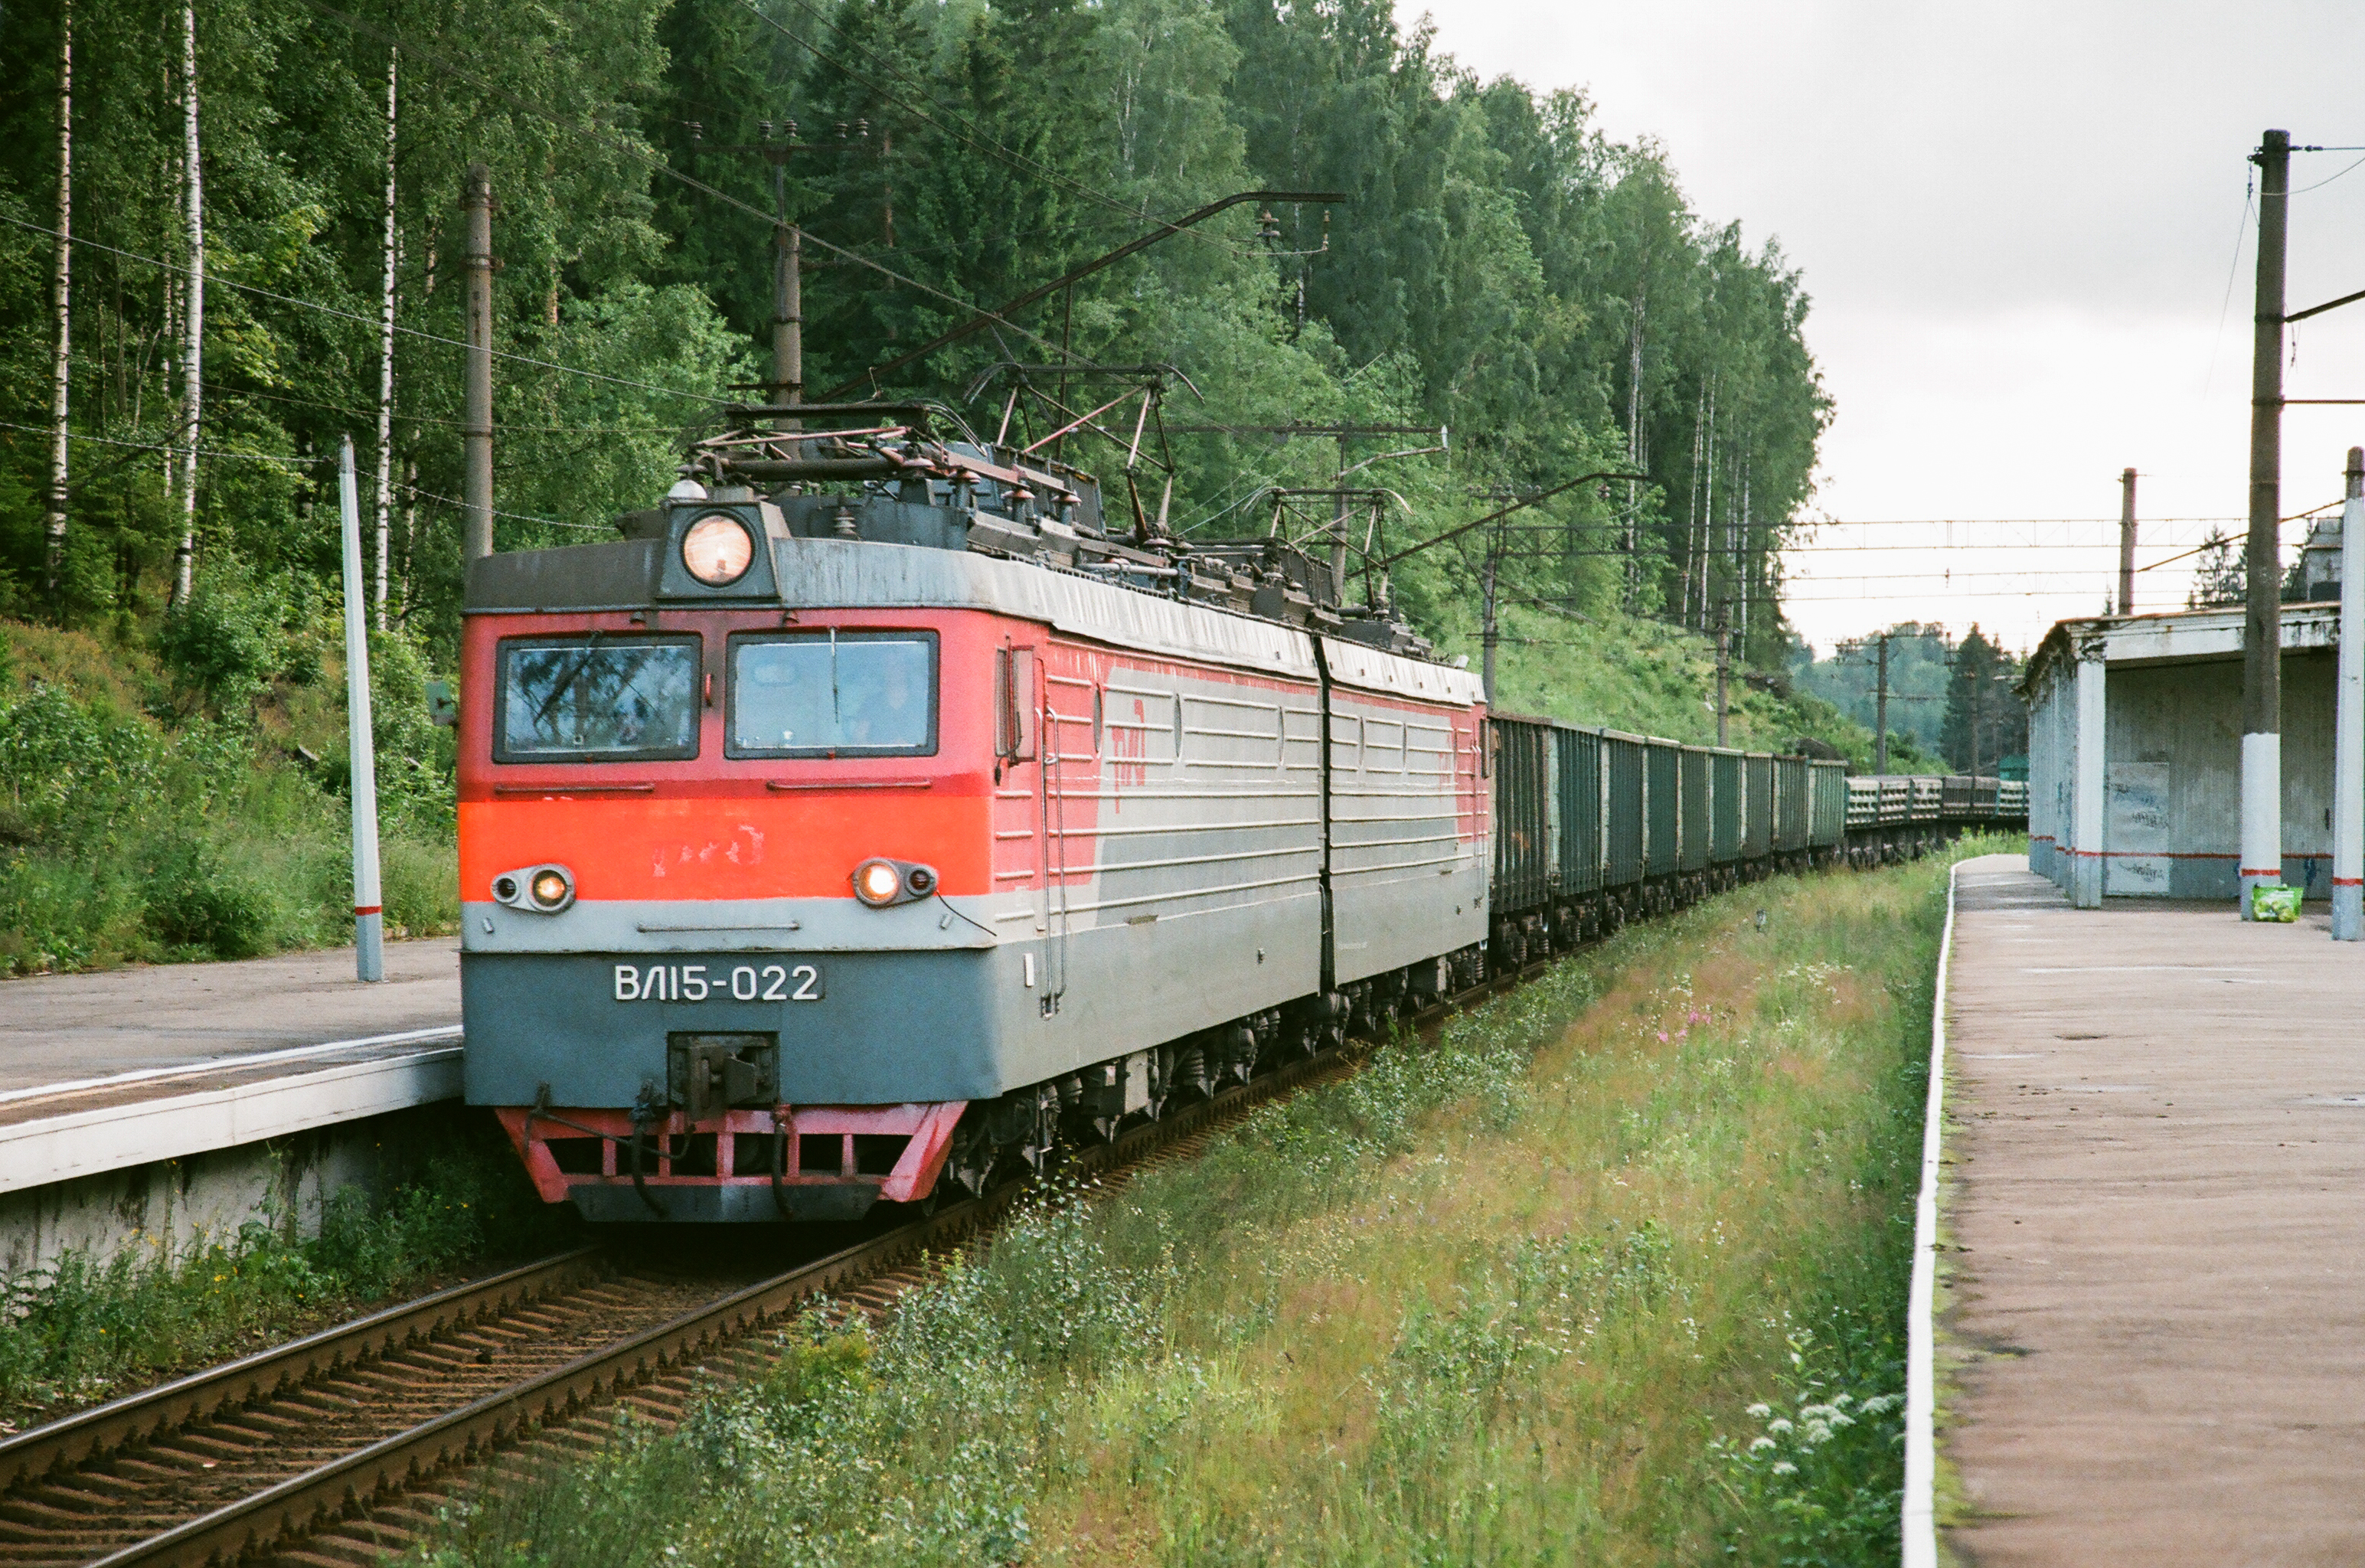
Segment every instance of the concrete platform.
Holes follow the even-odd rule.
[[[2134,900],[2080,912],[2019,857],[1986,857],[1961,867],[1949,1011],[1945,1310],[1942,1322],[1939,1450],[1967,1512],[1942,1533],[1945,1550],[1968,1565],[2365,1562],[2365,947],[2330,943],[2321,917],[2290,925],[2243,924],[2227,905],[2153,907]]]
[[[0,1194],[244,1145],[454,1098],[461,1092],[457,944],[450,939],[389,944],[385,983],[364,986],[355,980],[351,949],[230,963],[152,967],[87,975],[46,976],[0,983]]]

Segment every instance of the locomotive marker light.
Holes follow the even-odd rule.
[[[570,869],[563,865],[548,864],[501,874],[493,879],[492,890],[496,902],[529,913],[557,914],[572,905],[575,896],[575,879]]]
[[[936,890],[940,877],[934,868],[922,864],[902,862],[883,857],[873,857],[859,864],[851,878],[857,897],[869,907],[882,908],[925,899]]]
[[[724,588],[736,582],[746,574],[755,555],[755,539],[746,525],[737,518],[723,513],[713,513],[697,520],[684,533],[680,549],[683,565],[694,579],[709,588]]]

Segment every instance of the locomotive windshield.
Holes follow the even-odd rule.
[[[495,747],[496,759],[506,762],[692,757],[697,750],[699,640],[592,637],[518,639],[502,643],[499,667],[500,722]]]
[[[823,633],[734,637],[731,645],[729,751],[733,756],[932,755],[936,749],[936,640],[931,633]]]

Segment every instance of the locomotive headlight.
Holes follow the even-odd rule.
[[[557,868],[547,868],[538,872],[531,882],[531,894],[536,905],[545,910],[555,910],[570,900],[572,890],[568,878]]]
[[[874,858],[861,863],[854,874],[854,887],[857,897],[871,907],[882,907],[899,901],[903,890],[904,877],[902,869],[892,861],[881,858]]]
[[[684,566],[696,580],[708,587],[722,588],[735,582],[746,573],[754,556],[755,541],[746,525],[735,517],[716,512],[698,519],[685,532],[680,549]]]

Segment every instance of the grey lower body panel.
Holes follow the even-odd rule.
[[[704,1000],[620,999],[619,967],[641,969],[659,957],[677,969],[702,960],[684,953],[463,954],[465,1098],[471,1104],[529,1106],[545,1091],[554,1106],[630,1106],[646,1083],[667,1083],[667,1036],[677,1033],[760,1034],[778,1037],[779,1097],[790,1104],[863,1104],[982,1100],[1316,993],[1320,988],[1320,901],[1312,891],[1266,902],[1066,932],[1054,928],[990,948],[801,954],[733,952],[714,955],[709,975],[811,963],[821,974],[814,1000],[734,1000],[730,985],[707,985]],[[1461,945],[1451,940],[1402,961]]]
[[[1467,857],[1447,867],[1334,874],[1335,980],[1343,985],[1485,941],[1487,934],[1488,911],[1485,862]]]

